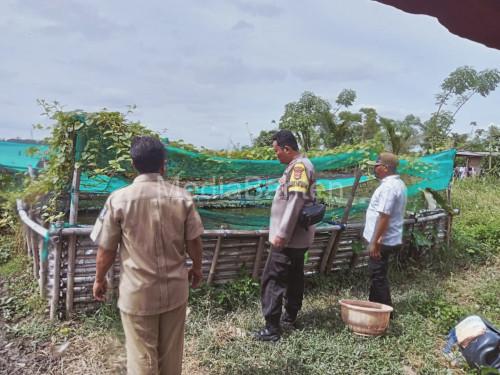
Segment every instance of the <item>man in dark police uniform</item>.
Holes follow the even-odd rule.
[[[299,215],[305,205],[311,204],[315,199],[314,176],[314,168],[310,160],[300,154],[296,138],[289,130],[280,130],[273,137],[273,147],[279,161],[287,166],[283,175],[279,181],[279,186],[275,194],[271,209],[269,240],[271,244],[271,253],[266,264],[262,277],[261,301],[263,314],[266,322],[265,327],[255,334],[256,339],[263,341],[277,341],[280,337],[280,320],[286,324],[293,325],[301,308],[304,290],[304,255],[314,239],[314,226],[306,228],[298,224]],[[282,314],[283,299],[286,311]]]

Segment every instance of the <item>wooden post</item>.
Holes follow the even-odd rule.
[[[453,216],[449,211],[448,216],[446,232],[446,240],[447,248],[449,249],[451,245],[451,235]],[[452,205],[451,194],[451,186],[450,184],[447,190],[447,203],[449,208],[451,209]]]
[[[44,238],[40,238],[38,243],[39,253],[40,258],[39,263],[40,263],[39,278],[39,287],[40,297],[44,300],[47,296],[47,283],[48,263],[48,259],[47,254],[44,254],[44,248],[45,242]]]
[[[257,249],[252,276],[255,280],[259,280],[259,271],[260,267],[265,244],[265,237],[266,236],[262,235],[259,238],[259,243],[258,241]]]
[[[346,206],[344,210],[342,219],[341,220],[341,224],[345,225],[348,221],[349,215],[361,177],[361,169],[356,168],[355,173],[355,180],[351,190],[351,194],[347,202]],[[329,272],[333,264],[334,259],[336,255],[341,235],[341,231],[338,231],[333,241],[332,248],[327,260],[327,265],[325,269],[325,273]]]
[[[53,287],[50,306],[50,320],[54,320],[57,316],[57,311],[59,302],[60,284],[61,268],[61,264],[62,242],[63,242],[61,237],[59,237],[55,247],[54,262],[54,268]]]
[[[217,264],[221,246],[222,238],[222,236],[218,236],[217,239],[216,246],[215,248],[209,273],[207,280],[207,284],[210,285],[213,281],[215,274],[216,270],[216,266]]]
[[[323,253],[323,256],[321,260],[320,269],[320,273],[326,273],[327,263],[328,265],[328,260],[334,245],[335,239],[340,232],[340,230],[332,230],[329,240],[325,249]]]
[[[66,315],[69,319],[73,312],[74,288],[75,265],[76,257],[76,243],[77,238],[75,234],[73,234],[69,237],[68,246],[67,287],[66,296]],[[79,167],[75,167],[73,177],[70,198],[70,207],[69,224],[73,225],[77,223],[78,211],[79,197],[80,175],[81,173]]]

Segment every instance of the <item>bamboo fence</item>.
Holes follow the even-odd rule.
[[[49,229],[42,226],[24,206],[22,202],[18,201],[18,211],[24,230],[28,254],[33,258],[33,273],[39,283],[41,295],[48,300],[51,319],[71,316],[73,312],[93,310],[100,304],[92,297],[92,288],[95,276],[97,247],[91,240],[89,236],[93,226],[85,225],[65,227],[61,225],[56,225]],[[202,266],[204,278],[208,284],[221,284],[237,279],[244,272],[259,280],[269,253],[268,230],[206,230],[202,236],[204,252]],[[342,269],[367,266],[368,253],[361,249],[363,223],[348,223],[348,210],[347,209],[340,225],[331,225],[316,227],[315,241],[309,249],[309,255],[305,267],[305,274],[326,273]],[[411,232],[417,230],[428,238],[431,244],[430,251],[441,245],[446,246],[451,229],[451,216],[443,210],[427,211],[405,221],[405,232],[403,254],[411,250]],[[108,274],[109,294],[116,297],[118,289],[120,269],[119,256]],[[186,266],[190,266],[190,261],[187,257]],[[356,193],[354,187],[351,198]],[[76,212],[73,217],[76,224]]]

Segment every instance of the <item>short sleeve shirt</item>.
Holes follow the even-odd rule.
[[[298,219],[300,212],[304,206],[313,203],[315,196],[315,175],[314,167],[310,160],[302,156],[300,156],[290,162],[279,181],[279,185],[272,202],[271,211],[269,237],[270,242],[277,236],[281,237],[285,239],[285,246],[291,248],[309,248],[313,242],[315,233],[314,227],[308,230],[297,224]]]
[[[382,213],[390,216],[389,223],[386,233],[382,236],[381,243],[390,246],[394,246],[402,244],[402,240],[404,217],[407,199],[407,195],[406,186],[398,175],[393,175],[385,177],[382,181],[380,185],[375,191],[370,201],[366,214],[365,226],[363,236],[368,242],[372,239],[379,214]]]
[[[153,315],[172,310],[187,302],[188,294],[188,279],[185,264],[185,241],[194,239],[201,235],[204,230],[200,217],[195,208],[194,202],[188,192],[163,180],[159,173],[139,175],[130,186],[113,192],[109,197],[94,226],[91,237],[102,249],[109,250],[120,248],[121,271],[118,306],[123,312],[134,315]]]

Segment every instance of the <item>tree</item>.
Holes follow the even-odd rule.
[[[474,95],[478,94],[485,97],[495,90],[500,82],[500,71],[496,69],[488,69],[478,72],[474,68],[467,66],[457,68],[445,79],[441,85],[441,92],[436,95],[436,100],[437,110],[431,116],[422,126],[424,142],[423,146],[426,151],[445,146],[452,126],[455,121],[455,117],[460,110]]]
[[[347,108],[351,106],[355,101],[357,96],[355,91],[351,89],[343,89],[339,94],[335,102],[338,106],[334,112],[335,113],[336,113],[342,108]]]
[[[351,89],[343,89],[339,94],[335,102],[338,106],[331,112],[325,112],[320,116],[319,129],[319,134],[324,146],[327,148],[334,148],[344,143],[351,142],[353,138],[353,127],[357,124],[361,122],[361,114],[344,111],[338,113],[340,109],[351,107],[356,98],[356,92]]]
[[[413,115],[408,115],[401,121],[380,117],[380,124],[384,130],[387,142],[394,154],[399,154],[409,152],[411,147],[415,145],[417,140],[418,128],[421,124],[420,119]]]
[[[252,139],[252,147],[269,147],[272,143],[272,138],[274,134],[275,134],[277,130],[273,129],[273,130],[266,131],[268,130],[262,130],[256,138]]]
[[[467,143],[468,138],[468,134],[461,134],[453,132],[450,135],[450,146],[453,148],[460,149],[464,149]]]
[[[320,136],[323,142],[323,145],[327,148],[333,148],[346,143],[354,143],[354,140],[356,132],[354,130],[357,124],[360,124],[362,117],[360,113],[355,113],[348,111],[343,111],[336,115],[330,113],[326,113],[320,124]]]
[[[358,111],[362,113],[362,126],[361,133],[360,137],[362,142],[366,141],[368,139],[373,139],[378,132],[380,127],[380,125],[377,120],[378,118],[378,114],[374,108],[362,108]]]
[[[426,121],[421,125],[422,133],[422,146],[424,150],[431,152],[436,149],[445,147],[448,141],[448,136],[451,130],[451,127],[453,123],[452,113],[448,111],[443,111],[440,113],[436,112],[432,114],[430,119]]]
[[[302,148],[306,151],[319,145],[319,138],[316,129],[320,123],[325,118],[325,114],[330,112],[331,106],[327,101],[309,91],[305,91],[297,102],[292,102],[285,105],[285,111],[280,119],[279,126],[280,129],[287,129],[293,132]]]

